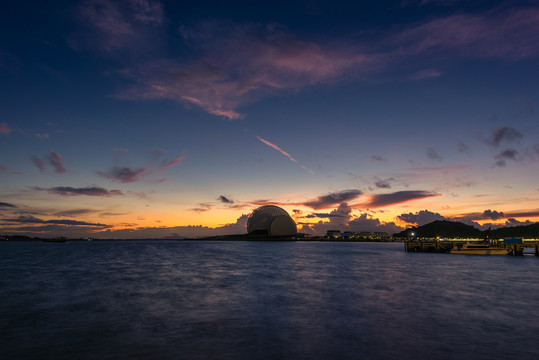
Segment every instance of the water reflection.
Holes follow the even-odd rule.
[[[539,334],[539,325],[534,320],[539,314],[535,304],[539,286],[533,279],[539,268],[539,260],[531,257],[473,257],[432,254],[404,253],[401,244],[272,242],[105,242],[73,243],[60,247],[39,243],[21,243],[1,244],[0,351],[1,359],[96,359],[209,359],[255,359],[278,358],[313,359],[406,359],[429,358],[452,359],[533,359],[539,351],[539,345],[531,340],[524,346],[513,346]]]

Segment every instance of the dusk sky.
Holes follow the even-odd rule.
[[[17,234],[42,237],[151,238],[244,233],[247,215],[260,205],[273,204],[282,207],[294,218],[301,233],[322,234],[328,230],[397,232],[406,227],[443,219],[456,220],[482,228],[533,223],[539,220],[539,133],[537,125],[539,106],[539,3],[535,1],[407,0],[385,1],[162,1],[140,0],[112,1],[9,1],[2,2],[0,53],[0,234]]]

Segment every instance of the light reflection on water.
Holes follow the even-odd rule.
[[[539,353],[539,306],[538,257],[492,257],[405,253],[402,244],[380,243],[234,242],[199,242],[146,241],[136,242],[0,243],[0,359],[259,359],[274,358],[315,359],[536,359]]]

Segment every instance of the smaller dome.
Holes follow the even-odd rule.
[[[276,217],[271,221],[270,228],[270,236],[283,236],[292,235],[296,234],[297,230],[296,225],[292,218],[287,215],[281,215]]]

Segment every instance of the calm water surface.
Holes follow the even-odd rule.
[[[379,359],[539,359],[539,257],[492,257],[405,253],[401,243],[216,242],[132,241],[128,242],[102,242],[40,243],[0,242],[0,359]]]

